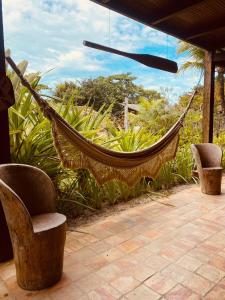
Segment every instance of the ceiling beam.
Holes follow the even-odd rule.
[[[167,8],[162,10],[159,14],[149,18],[149,21],[151,25],[157,25],[168,19],[173,17],[179,13],[199,3],[205,1],[203,0],[185,0],[181,1],[175,1],[174,4],[169,4],[171,5]]]
[[[212,39],[207,40],[207,41],[203,39],[204,40],[200,40],[196,39],[196,40],[191,41],[191,43],[197,45],[197,46],[202,48],[205,49],[212,50],[216,50],[220,51],[225,48],[225,40],[218,40],[216,41]]]
[[[191,41],[199,37],[201,37],[205,35],[209,34],[216,30],[221,29],[225,27],[225,16],[222,17],[224,18],[221,18],[213,22],[209,22],[206,24],[199,26],[196,31],[191,32],[188,36],[184,37],[186,40]]]

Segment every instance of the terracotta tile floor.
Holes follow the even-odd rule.
[[[47,299],[74,300],[84,300],[88,299],[99,300],[127,299],[150,300],[195,300],[199,299],[216,300],[225,300],[225,177],[222,187],[223,192],[221,196],[202,195],[198,186],[194,185],[179,188],[168,197],[158,200],[166,205],[155,201],[128,209],[115,215],[102,218],[94,223],[78,227],[79,232],[68,232],[65,250],[64,273],[60,282],[53,287],[39,292],[31,292],[20,289],[16,282],[14,263],[10,262],[0,265],[0,299],[28,299],[43,300]]]

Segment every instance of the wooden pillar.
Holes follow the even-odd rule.
[[[126,132],[128,131],[129,123],[128,117],[129,107],[128,109],[129,100],[127,96],[126,95],[124,102],[124,128]]]
[[[0,112],[0,164],[6,163],[10,163],[10,148],[9,129],[8,114],[8,110],[3,110],[5,111]],[[12,248],[9,234],[8,229],[5,218],[1,203],[0,204],[0,262],[2,262],[12,258]],[[2,0],[0,0],[0,77],[5,76],[6,72],[5,67],[5,60],[4,39],[3,27],[2,4]]]
[[[203,142],[208,143],[206,142],[212,143],[213,141],[213,131],[214,101],[214,94],[215,72],[215,67],[213,62],[213,58],[214,52],[212,51],[206,51],[205,54],[204,78],[204,89],[203,110],[202,132]]]

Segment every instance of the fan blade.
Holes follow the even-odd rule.
[[[99,50],[123,56],[132,59],[149,67],[151,67],[165,71],[175,73],[178,71],[178,67],[176,62],[160,57],[152,55],[146,54],[138,54],[125,52],[112,48],[108,47],[88,41],[82,41],[85,46],[93,48]]]

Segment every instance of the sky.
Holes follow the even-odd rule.
[[[148,88],[164,92],[171,102],[176,102],[180,95],[191,90],[197,83],[199,74],[193,71],[178,74],[174,74],[147,67],[129,59],[89,48],[83,46],[83,40],[87,40],[129,52],[144,53],[161,56],[176,61],[179,65],[186,60],[186,56],[178,56],[176,52],[178,40],[174,38],[100,6],[88,0],[3,0],[3,14],[5,41],[5,48],[11,50],[12,57],[17,63],[24,59],[29,62],[28,72],[39,71],[44,74],[42,82],[54,88],[57,83],[64,81],[77,80],[130,72],[137,78],[136,83]]]

